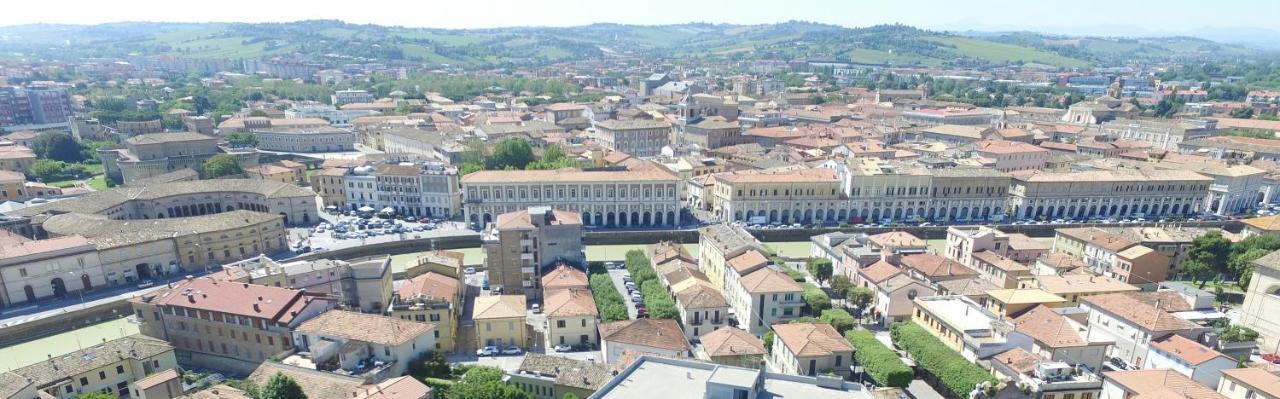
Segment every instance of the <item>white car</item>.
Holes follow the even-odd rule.
[[[505,355],[518,355],[522,353],[522,349],[520,347],[516,346],[510,346],[505,349],[503,349],[501,353]]]
[[[477,356],[491,356],[495,355],[499,353],[499,348],[496,346],[486,346],[477,350],[476,353]]]
[[[568,345],[560,344],[562,345],[557,345],[552,348],[556,352],[570,352],[572,349],[572,347]]]
[[[463,271],[467,274],[472,274],[476,273],[476,269],[473,267],[468,267]]]

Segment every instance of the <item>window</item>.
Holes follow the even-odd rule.
[[[100,379],[101,380],[105,380],[106,376],[106,375],[105,371],[99,371],[98,375]]]
[[[566,324],[564,320],[557,320],[556,322],[557,328],[565,328]]]
[[[123,374],[124,372],[124,368],[122,365],[118,365],[116,368],[117,375],[118,374]]]
[[[86,377],[81,377],[80,380],[80,385],[83,386],[84,386],[88,385],[88,381]]]

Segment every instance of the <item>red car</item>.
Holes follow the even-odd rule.
[[[637,318],[647,318],[648,314],[647,309],[643,308],[637,310]]]
[[[1262,357],[1264,360],[1270,363],[1280,364],[1280,355],[1276,354],[1263,354]]]

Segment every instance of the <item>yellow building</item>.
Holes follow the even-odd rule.
[[[20,172],[0,170],[0,201],[25,201],[27,197],[25,190],[25,176]]]
[[[991,312],[1002,317],[1015,317],[1025,311],[1040,305],[1052,308],[1063,306],[1067,302],[1066,298],[1035,288],[1023,288],[1021,289],[1000,289],[987,291],[987,295],[984,299],[984,307]]]
[[[559,345],[579,345],[583,344],[598,345],[599,341],[597,332],[598,314],[595,302],[589,290],[583,289],[558,289],[547,292],[544,302],[547,322],[547,347],[553,347]]]
[[[30,169],[32,165],[36,162],[37,158],[33,151],[26,146],[13,144],[8,145],[0,144],[0,170],[18,172],[24,172]]]
[[[726,286],[726,267],[731,259],[751,250],[764,251],[763,245],[744,229],[738,226],[723,223],[707,226],[699,229],[699,250],[698,265],[700,270],[706,275],[708,280],[719,290],[723,292]]]
[[[490,295],[477,297],[473,307],[473,319],[475,323],[477,346],[518,346],[524,348],[531,346],[526,320],[526,303],[524,295]]]
[[[298,177],[298,173],[293,169],[284,166],[273,164],[265,164],[245,169],[245,173],[249,178],[266,180],[289,184],[299,184],[302,182]]]
[[[999,316],[988,311],[967,297],[959,295],[920,297],[914,299],[915,308],[912,314],[912,320],[936,337],[946,345],[972,361],[981,358],[989,357],[1008,349],[1002,334],[1012,330],[1012,327]]]
[[[1280,399],[1280,376],[1260,368],[1222,369],[1222,375],[1217,387],[1217,391],[1230,399]]]
[[[56,399],[67,399],[93,392],[105,392],[114,396],[130,396],[130,384],[151,374],[176,368],[177,364],[174,348],[162,340],[142,335],[131,335],[93,346],[0,374],[0,398],[31,399],[35,398]]]
[[[343,168],[325,168],[320,170],[313,172],[310,177],[311,188],[320,196],[325,206],[336,206],[339,208],[345,208],[346,192],[343,180],[343,176],[347,173],[347,169]]]
[[[815,169],[788,169],[773,171],[740,171],[713,175],[714,187],[711,193],[713,207],[712,212],[722,220],[739,221],[754,223],[753,219],[786,224],[793,223],[810,223],[816,221],[837,221],[837,211],[847,209],[847,203],[841,190],[839,177],[834,169],[819,168]]]
[[[391,301],[390,316],[394,318],[435,324],[436,349],[442,351],[454,351],[456,343],[458,309],[462,302],[463,286],[457,278],[432,271],[418,275],[407,281],[396,291]]]

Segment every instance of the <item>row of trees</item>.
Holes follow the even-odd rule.
[[[891,326],[891,337],[895,345],[909,353],[919,366],[936,378],[949,397],[962,398],[970,397],[970,392],[979,384],[989,381],[993,387],[997,381],[989,372],[976,364],[969,361],[946,345],[915,322],[900,322]]]
[[[626,303],[602,264],[598,262],[591,262],[588,266],[590,288],[602,321],[610,322],[630,319]]]
[[[625,259],[625,265],[635,283],[639,287],[647,309],[651,318],[674,319],[680,317],[674,300],[662,284],[649,259],[641,249],[627,251]]]

